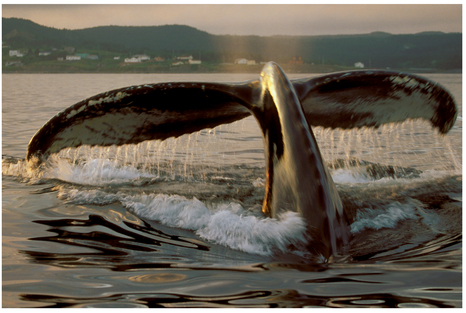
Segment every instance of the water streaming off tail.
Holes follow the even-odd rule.
[[[241,164],[264,167],[263,145],[260,130],[253,118],[248,119],[227,125],[223,125],[212,129],[208,129],[176,138],[172,138],[162,141],[148,141],[135,145],[130,145],[103,147],[95,147],[83,146],[76,148],[63,149],[57,156],[61,159],[66,159],[73,164],[96,159],[101,160],[106,160],[105,165],[112,163],[116,166],[130,166],[136,168],[139,172],[150,173],[163,179],[192,181],[205,180],[212,176],[223,176],[225,168]]]
[[[339,159],[350,160],[354,158],[380,164],[404,167],[411,167],[423,171],[444,171],[460,173],[462,169],[461,160],[462,156],[461,145],[461,140],[449,135],[441,135],[425,121],[417,120],[411,120],[403,123],[383,125],[379,129],[367,128],[347,130],[336,129],[332,130],[316,127],[314,131],[324,159],[332,165],[332,160]],[[462,131],[454,128],[451,132]]]
[[[87,160],[107,160],[100,165],[108,167],[111,163],[115,167],[130,166],[142,173],[149,173],[156,177],[170,180],[203,181],[226,176],[231,172],[231,167],[251,166],[258,167],[265,167],[262,135],[256,121],[251,117],[241,121],[163,141],[148,141],[135,145],[126,145],[118,147],[91,147],[85,146],[63,150],[59,154],[59,158],[68,160],[74,164]],[[400,124],[384,125],[378,129],[368,128],[345,130],[337,129],[331,130],[315,126],[314,131],[322,154],[332,171],[343,168],[356,167],[360,164],[353,160],[366,161],[380,165],[404,168],[413,168],[420,171],[437,171],[455,173],[461,173],[462,168],[461,159],[462,155],[461,146],[458,138],[447,135],[443,136],[433,129],[427,121],[408,121]],[[454,128],[451,132],[462,131]]]

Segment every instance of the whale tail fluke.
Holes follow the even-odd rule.
[[[335,128],[377,127],[385,123],[401,122],[407,119],[422,118],[428,120],[442,133],[446,133],[454,124],[457,114],[457,107],[451,95],[439,85],[414,75],[383,71],[357,71],[332,74],[309,79],[289,80],[278,65],[272,62],[265,65],[260,79],[241,83],[162,83],[127,87],[100,94],[82,101],[60,112],[47,122],[32,138],[29,144],[26,159],[41,162],[50,155],[66,148],[84,145],[99,146],[134,144],[148,140],[162,140],[236,121],[251,115],[255,116],[263,133],[267,166],[266,171],[266,193],[263,205],[263,212],[273,217],[278,216],[281,210],[291,210],[299,212],[306,221],[315,251],[327,258],[338,253],[349,240],[348,222],[335,186],[318,148],[311,126],[319,126]]]
[[[161,83],[127,87],[99,94],[79,102],[61,111],[46,123],[32,138],[29,143],[26,157],[29,161],[34,155],[40,161],[65,148],[84,145],[95,146],[120,145],[158,139],[162,140],[236,121],[249,116],[255,109],[253,102],[254,95],[260,92],[259,79],[247,82],[234,84],[220,83]],[[415,75],[384,71],[350,71],[306,79],[292,80],[291,82],[302,105],[305,116],[309,125],[336,128],[377,127],[383,124],[421,118],[428,120],[442,133],[448,132],[456,121],[457,109],[454,99],[443,87]]]

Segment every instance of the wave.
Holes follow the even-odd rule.
[[[214,173],[208,179],[216,184],[225,185],[227,192],[222,197],[214,188],[201,199],[197,197],[196,188],[201,189],[200,182],[189,182],[179,181],[168,176],[162,176],[147,167],[143,169],[133,165],[123,164],[107,159],[94,159],[77,162],[52,157],[50,161],[38,170],[32,170],[24,160],[6,158],[2,160],[2,175],[14,176],[33,184],[55,181],[58,198],[71,204],[104,206],[114,203],[119,203],[130,212],[143,220],[154,222],[167,226],[191,231],[205,241],[249,253],[265,256],[292,253],[302,256],[309,256],[308,237],[304,220],[296,212],[285,212],[277,218],[265,218],[260,211],[265,179],[253,172],[248,177],[243,177],[231,169],[220,175]],[[439,215],[429,210],[427,205],[408,194],[402,199],[385,200],[384,188],[394,186],[400,187],[406,184],[413,186],[448,176],[445,172],[428,172],[415,175],[408,171],[408,175],[384,175],[375,176],[363,166],[351,166],[331,169],[332,176],[341,192],[343,202],[351,203],[351,197],[346,194],[354,194],[358,204],[350,226],[353,235],[384,229],[396,229],[403,222],[421,223],[434,232],[438,229]],[[195,186],[194,192],[185,192],[185,196],[175,193],[165,193],[162,185],[170,181],[174,182],[173,191],[186,189],[186,184]],[[246,196],[253,199],[253,194],[259,199],[255,205],[235,199],[240,188],[247,188]],[[367,192],[368,189],[376,190],[377,198]],[[392,189],[388,188],[386,194],[393,193]]]
[[[121,192],[112,194],[97,190],[83,190],[60,188],[58,198],[74,204],[91,204],[104,205],[118,201],[131,212],[142,219],[155,221],[167,226],[190,230],[194,231],[199,237],[213,243],[227,246],[233,249],[261,255],[271,255],[278,251],[285,253],[290,245],[306,245],[307,239],[305,233],[305,222],[296,212],[287,212],[281,215],[279,219],[265,218],[258,216],[253,210],[246,210],[239,204],[234,202],[215,204],[209,206],[195,198],[189,199],[176,195],[155,194],[129,195]]]

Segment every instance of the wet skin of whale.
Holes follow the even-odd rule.
[[[311,238],[310,249],[327,259],[343,250],[349,239],[349,226],[339,195],[318,148],[311,126],[319,126],[335,128],[376,127],[386,123],[401,122],[407,119],[422,118],[430,121],[442,133],[448,132],[456,121],[457,107],[451,95],[439,85],[417,76],[395,72],[379,71],[355,71],[336,73],[315,78],[290,81],[278,65],[271,62],[264,66],[259,79],[241,83],[166,83],[135,86],[110,91],[84,100],[60,112],[45,124],[33,137],[28,146],[27,159],[35,166],[46,160],[49,155],[68,147],[121,145],[157,139],[162,140],[236,121],[252,114],[256,119],[263,133],[266,164],[266,190],[262,211],[269,216],[278,217],[282,211],[297,211],[306,220],[308,232]]]

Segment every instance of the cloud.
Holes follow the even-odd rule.
[[[429,31],[462,32],[462,5],[360,5],[291,4],[265,5],[259,4],[245,5],[205,4],[189,5],[185,4],[119,5],[23,5],[2,5],[3,17],[16,17],[28,19],[45,26],[60,28],[76,29],[109,25],[134,26],[151,26],[171,24],[179,24],[188,25],[213,34],[254,35],[268,36],[273,35],[321,35],[367,33],[375,31],[384,31],[396,34]]]

